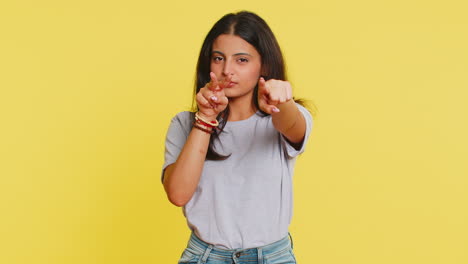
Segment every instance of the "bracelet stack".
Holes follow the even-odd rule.
[[[198,112],[196,113],[195,114],[195,120],[193,124],[193,127],[205,132],[211,134],[214,132],[213,129],[214,127],[216,129],[218,127],[219,123],[217,120],[212,121],[208,121],[199,116]]]

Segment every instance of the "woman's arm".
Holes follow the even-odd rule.
[[[210,135],[207,133],[193,127],[182,150],[176,162],[167,167],[164,172],[163,184],[169,200],[172,203],[177,206],[183,206],[190,200],[198,185],[205,159],[209,143]]]
[[[293,146],[298,147],[304,139],[306,130],[306,121],[302,113],[301,113],[293,99],[292,92],[292,88],[289,82],[285,81],[271,79],[267,81],[260,77],[259,84],[258,95],[259,105],[262,111],[271,114],[274,127],[283,135],[284,135]]]
[[[198,185],[207,153],[211,134],[193,127],[175,163],[168,166],[164,171],[163,184],[169,200],[176,206],[184,206],[192,197]],[[198,115],[204,120],[208,122],[216,120],[217,115],[227,107],[228,100],[224,93],[225,82],[219,83],[215,75],[210,72],[211,81],[196,94],[196,99],[199,110]],[[229,77],[226,82],[229,83]]]
[[[276,105],[280,111],[276,113],[274,111],[272,114],[272,119],[274,127],[283,135],[284,135],[293,146],[296,147],[300,146],[304,139],[306,130],[306,123],[305,119],[303,115],[298,108],[294,100],[290,99],[289,101]]]

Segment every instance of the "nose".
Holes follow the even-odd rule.
[[[226,60],[224,64],[223,71],[223,75],[227,76],[232,75],[233,75],[233,71],[231,62],[229,61],[231,60]]]

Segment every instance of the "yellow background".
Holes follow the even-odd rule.
[[[160,180],[166,130],[172,116],[190,107],[196,58],[204,37],[214,22],[226,13],[245,9],[257,12],[269,23],[284,50],[295,95],[313,101],[319,110],[307,151],[298,159],[295,177],[295,210],[291,227],[298,263],[307,264],[407,264],[468,264],[468,21],[466,1],[365,0],[345,1],[116,1],[1,1],[0,13],[0,264],[28,263],[67,264],[176,263],[190,235],[181,210],[167,202]]]

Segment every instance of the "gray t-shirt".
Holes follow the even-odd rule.
[[[263,116],[258,112],[245,120],[228,122],[219,137],[220,141],[215,141],[215,148],[218,153],[232,156],[222,161],[205,161],[200,181],[197,188],[190,201],[184,206],[183,211],[189,227],[201,239],[220,248],[229,249],[250,248],[263,246],[277,241],[287,236],[292,213],[292,180],[295,157],[303,152],[313,124],[312,116],[306,109],[299,105],[298,106],[306,121],[306,133],[304,142],[298,150],[291,146],[283,136],[274,128],[271,116]],[[172,119],[166,138],[165,160],[162,171],[169,165],[175,162],[185,143],[191,129],[193,120],[190,112],[181,112]]]

